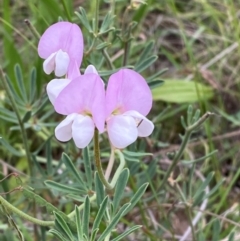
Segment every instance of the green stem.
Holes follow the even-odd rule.
[[[24,124],[21,118],[18,107],[17,106],[14,98],[7,82],[7,80],[1,66],[0,65],[0,70],[2,77],[2,83],[5,90],[7,94],[12,105],[12,107],[15,113],[18,120],[19,125],[21,130],[23,142],[26,153],[28,163],[29,171],[30,169],[30,174],[31,178],[33,176],[32,163],[31,155],[28,144],[27,140],[28,140],[25,128],[24,129]]]
[[[110,69],[111,67],[112,71],[114,68],[115,70],[115,68],[107,52],[106,48],[104,48],[102,52],[103,52],[103,56],[104,56],[107,63]]]
[[[124,52],[123,61],[122,65],[125,66],[127,65],[129,55],[130,49],[131,40],[128,40],[124,42]]]
[[[111,12],[113,16],[115,12],[115,0],[112,0],[111,3]]]
[[[97,38],[95,35],[92,41],[91,46],[89,48],[85,53],[85,57],[86,57],[92,52],[95,45],[95,43]]]
[[[207,112],[197,121],[192,125],[186,128],[184,137],[179,150],[175,156],[172,163],[168,169],[159,188],[160,191],[166,183],[169,177],[173,170],[176,166],[178,163],[178,162],[182,156],[188,142],[191,136],[192,132],[202,124],[212,113],[208,112]]]
[[[99,134],[97,129],[95,129],[94,136],[94,146],[95,162],[96,168],[98,172],[100,180],[101,180],[103,184],[108,190],[112,190],[113,188],[111,184],[109,183],[108,182],[105,177],[103,171],[101,163],[100,154],[99,141],[98,136]]]
[[[98,25],[99,11],[99,0],[96,0],[96,4],[95,15],[95,33],[97,37],[98,31]]]
[[[54,225],[54,221],[45,221],[37,219],[21,211],[17,208],[4,199],[1,195],[0,197],[0,201],[1,205],[3,205],[6,209],[11,211],[24,219],[29,221],[35,224],[43,226],[52,226]]]
[[[117,181],[119,176],[125,165],[125,160],[124,156],[120,150],[116,149],[115,151],[118,155],[120,160],[120,164],[115,173],[112,179],[111,184],[114,187]]]
[[[65,0],[61,0],[62,4],[67,16],[68,20],[68,21],[72,21],[71,15],[66,4]]]
[[[113,146],[111,146],[111,152],[107,168],[105,172],[105,177],[108,182],[108,180],[109,178],[112,170],[115,159],[115,150]]]

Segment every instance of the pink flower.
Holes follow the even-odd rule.
[[[56,138],[61,141],[69,141],[72,137],[75,143],[78,148],[83,148],[87,146],[90,142],[93,137],[95,126],[101,134],[104,130],[105,114],[105,93],[104,86],[102,80],[98,74],[92,73],[95,69],[91,69],[92,67],[88,69],[91,73],[86,73],[83,75],[78,77],[70,82],[61,92],[56,99],[54,105],[56,112],[68,116],[56,127],[55,132]]]
[[[38,46],[38,52],[40,57],[44,59],[43,67],[46,74],[50,74],[53,70],[56,76],[60,77],[64,75],[69,71],[69,67],[76,64],[79,68],[82,60],[83,54],[83,38],[81,30],[78,25],[68,22],[59,22],[52,25],[45,31],[40,40]]]
[[[143,137],[149,136],[152,132],[154,128],[154,124],[145,117],[149,112],[152,106],[152,95],[150,89],[147,84],[145,80],[141,75],[134,71],[129,69],[123,69],[110,76],[106,92],[106,99],[107,129],[110,141],[111,141],[112,145],[118,148],[124,148],[132,143],[136,140],[138,136]]]
[[[47,85],[47,88],[46,88],[49,99],[54,106],[54,104],[55,100],[61,92],[72,80],[77,78],[77,77],[81,76],[78,66],[76,64],[74,65],[69,66],[69,71],[66,79],[54,79],[50,81]],[[89,65],[85,70],[84,74],[94,73],[98,75],[98,73],[96,69],[93,65]]]

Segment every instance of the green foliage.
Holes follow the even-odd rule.
[[[213,97],[214,92],[213,91],[210,87],[199,83],[195,83],[191,81],[177,80],[164,80],[164,84],[161,86],[152,90],[154,100],[160,101],[159,100],[168,102],[179,103],[193,103],[201,100],[202,101],[207,100]]]
[[[26,133],[33,165],[33,176],[29,179],[29,170],[18,117],[4,88],[0,84],[0,121],[1,177],[12,171],[21,172],[23,191],[15,190],[16,184],[11,178],[1,183],[1,192],[15,191],[6,195],[6,200],[25,212],[42,218],[51,220],[55,219],[55,225],[48,228],[37,228],[37,232],[24,220],[8,210],[3,210],[0,221],[0,240],[7,241],[26,240],[62,241],[75,240],[125,240],[130,233],[134,240],[154,240],[177,239],[179,227],[183,235],[188,231],[175,223],[188,223],[193,222],[193,226],[185,240],[189,239],[191,234],[196,241],[207,240],[237,240],[239,223],[237,195],[240,172],[238,158],[239,147],[238,128],[240,122],[239,101],[239,29],[238,12],[240,1],[167,1],[156,1],[150,0],[133,8],[129,1],[99,1],[101,7],[96,16],[96,2],[80,1],[54,0],[38,0],[16,1],[5,0],[0,3],[1,14],[0,21],[1,50],[1,66],[7,74],[6,78]],[[53,137],[54,129],[61,119],[54,111],[45,94],[45,85],[54,77],[43,74],[42,61],[37,55],[38,39],[23,21],[27,18],[40,35],[50,25],[60,20],[71,21],[79,24],[84,34],[85,50],[81,72],[90,64],[94,64],[105,83],[111,74],[123,67],[135,69],[145,77],[152,91],[155,102],[149,117],[155,123],[155,132],[146,140],[142,138],[122,152],[126,161],[126,167],[119,174],[115,188],[112,192],[106,191],[94,167],[94,151],[92,145],[79,152],[71,142],[67,144],[58,143]],[[201,115],[197,108],[201,109],[202,114],[209,110],[217,114],[194,131],[189,139],[189,144],[163,187],[161,185],[168,169],[179,152],[180,146],[185,137],[182,133],[190,126],[198,121]],[[102,159],[105,170],[106,157],[109,157],[109,144],[104,133],[101,140]],[[123,223],[124,230],[119,231],[118,222]],[[197,215],[201,217],[194,223],[193,221]],[[180,117],[187,111],[186,118]],[[187,109],[189,103],[195,104]]]

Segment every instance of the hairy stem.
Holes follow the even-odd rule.
[[[4,206],[7,210],[9,210],[14,213],[18,215],[18,216],[35,224],[43,226],[52,226],[54,225],[54,221],[45,221],[37,219],[29,215],[24,212],[21,211],[17,208],[4,199],[1,195],[0,198],[0,204]]]
[[[94,136],[94,146],[95,162],[96,168],[98,172],[100,180],[101,180],[103,184],[108,190],[112,190],[113,188],[111,184],[109,183],[108,182],[105,177],[103,171],[100,158],[100,154],[99,141],[99,137],[98,139],[99,134],[97,129],[95,129]]]

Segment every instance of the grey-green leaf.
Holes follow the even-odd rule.
[[[132,210],[132,209],[140,199],[142,197],[146,190],[149,184],[147,183],[146,183],[142,185],[137,191],[131,199],[130,201],[131,205],[127,208],[124,214],[125,214]]]
[[[107,195],[101,204],[95,219],[93,225],[92,230],[94,230],[98,228],[102,219],[103,216],[106,210],[108,202],[108,197]],[[93,233],[92,234],[93,236]],[[92,237],[91,238],[92,240]]]
[[[58,183],[54,181],[48,180],[44,182],[48,187],[58,191],[66,193],[79,194],[85,194],[85,191],[79,189],[63,184]]]
[[[87,190],[85,186],[84,182],[81,177],[81,176],[78,171],[73,164],[71,160],[67,154],[63,152],[62,157],[63,162],[68,170],[76,179],[79,183],[79,186],[86,190]]]
[[[116,237],[117,238],[112,239],[112,241],[118,241],[122,239],[130,234],[136,230],[142,227],[141,225],[137,225],[135,226],[134,226],[128,229],[128,230],[121,234]]]
[[[77,229],[78,240],[83,240],[83,231],[82,229],[83,227],[81,222],[80,211],[79,211],[77,206],[75,206],[75,211],[76,215],[75,218]]]
[[[104,187],[101,181],[97,172],[95,174],[95,188],[97,199],[96,197],[98,207],[100,207],[101,204],[104,199],[105,192],[104,191]]]
[[[55,220],[56,225],[60,228],[61,228],[61,231],[71,240],[69,241],[74,241],[74,237],[70,229],[65,221],[58,213],[54,213],[56,219]]]
[[[127,169],[123,169],[117,181],[114,194],[113,201],[113,213],[115,213],[118,207],[120,202],[125,188],[128,181],[129,175],[129,170]]]
[[[110,234],[111,232],[115,227],[121,218],[125,213],[126,209],[132,204],[129,203],[127,203],[123,205],[118,212],[113,218],[109,224],[109,225],[104,231],[99,238],[98,241],[100,241],[104,240],[106,236]]]
[[[85,235],[88,239],[89,235],[89,227],[90,211],[90,201],[88,196],[86,196],[84,204],[83,215],[82,221],[83,229],[83,235]]]

